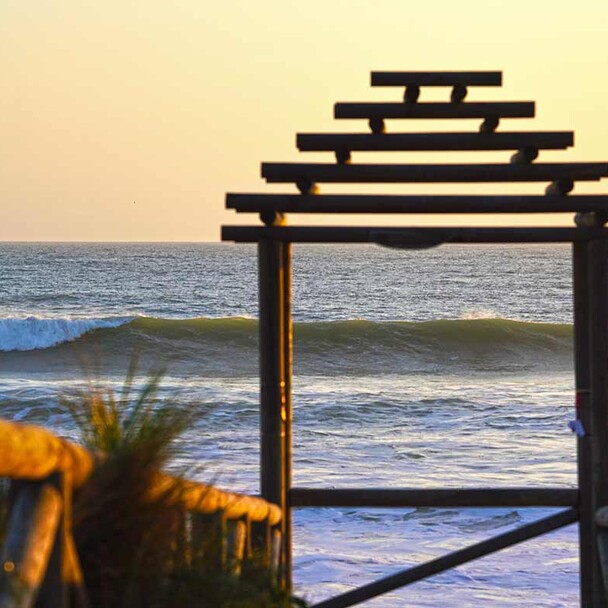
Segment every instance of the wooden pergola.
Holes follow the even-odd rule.
[[[335,152],[335,163],[262,163],[262,176],[270,183],[295,184],[299,193],[279,194],[227,194],[226,206],[238,212],[259,214],[263,225],[222,227],[223,240],[258,244],[261,405],[261,493],[264,498],[281,506],[283,511],[281,573],[283,585],[291,587],[291,509],[307,507],[565,507],[558,513],[316,604],[316,608],[342,608],[356,604],[456,566],[573,523],[579,522],[581,606],[608,607],[608,518],[602,510],[608,503],[608,231],[604,226],[608,218],[608,195],[569,195],[577,181],[596,181],[608,175],[608,162],[534,163],[541,150],[562,150],[574,145],[573,132],[497,131],[502,119],[535,117],[535,102],[465,102],[468,86],[501,86],[502,72],[372,72],[371,86],[405,88],[404,100],[393,103],[335,103],[334,114],[336,119],[363,119],[369,122],[369,133],[307,133],[296,136],[299,151]],[[549,488],[405,489],[361,488],[336,489],[291,487],[292,394],[291,243],[371,243],[400,248],[424,248],[449,243],[572,243],[575,341],[576,422],[573,426],[578,438],[578,489]],[[444,227],[424,228],[404,226],[287,226],[286,213],[345,214],[444,214],[549,213],[576,212],[575,222],[565,227]],[[318,183],[493,183],[498,182],[546,182],[545,195],[465,195],[319,194]],[[514,151],[508,164],[368,164],[352,162],[352,153],[380,151]],[[386,119],[481,119],[479,132],[386,133]],[[419,102],[421,87],[450,87],[449,102]]]

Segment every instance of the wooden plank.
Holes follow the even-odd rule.
[[[608,195],[547,196],[543,195],[430,195],[332,195],[266,194],[248,194],[228,193],[226,197],[226,207],[241,212],[264,213],[270,211],[289,213],[383,214],[388,213],[515,213],[575,212],[608,211]]]
[[[424,133],[387,133],[383,134],[353,133],[301,133],[296,136],[296,145],[300,151],[334,151],[343,149],[351,151],[433,151],[516,150],[526,147],[541,149],[566,149],[574,144],[574,132],[514,132],[480,133],[460,132],[438,133]]]
[[[405,586],[463,564],[522,542],[574,523],[578,518],[578,513],[576,509],[570,509],[515,529],[449,554],[381,579],[312,606],[312,608],[347,608],[383,594]]]
[[[578,493],[577,489],[547,488],[503,488],[437,489],[353,488],[334,489],[312,488],[293,488],[290,495],[292,507],[376,507],[380,508],[391,507],[523,507],[576,506],[578,502]]]
[[[606,406],[608,397],[608,243],[596,240],[590,242],[588,248],[589,262],[588,273],[589,339],[590,403],[590,429],[591,451],[590,475],[592,506],[591,518],[593,522],[595,511],[608,504],[608,410]],[[604,608],[607,604],[602,577],[601,566],[597,549],[597,529],[594,529],[594,540],[593,545],[596,549],[593,559],[593,587],[592,606]]]
[[[257,242],[261,239],[271,238],[284,242],[319,243],[384,243],[393,236],[396,246],[402,241],[404,248],[410,241],[414,246],[418,240],[442,243],[557,243],[582,242],[594,239],[608,239],[608,229],[604,228],[493,227],[460,228],[450,227],[426,228],[365,227],[288,226],[284,227],[267,226],[222,226],[222,240],[240,242]]]
[[[581,181],[596,181],[608,175],[608,162],[596,162],[594,163],[539,163],[527,165],[497,164],[352,164],[339,165],[326,163],[262,163],[261,174],[269,183],[295,183],[303,180],[314,183],[438,183],[509,182],[549,182],[565,178]]]
[[[574,359],[576,398],[574,417],[582,423],[584,435],[577,436],[577,472],[580,497],[579,546],[580,574],[579,579],[581,606],[591,606],[594,586],[594,578],[597,574],[595,562],[595,531],[591,476],[591,429],[589,352],[588,247],[587,243],[573,243],[572,265],[573,271],[574,347]]]
[[[502,118],[531,118],[535,116],[535,102],[477,102],[456,103],[435,102],[413,103],[375,102],[339,102],[334,105],[334,118],[339,119],[459,119],[485,118],[491,116]]]
[[[502,86],[502,72],[497,71],[386,71],[372,71],[371,76],[371,86],[486,86]]]

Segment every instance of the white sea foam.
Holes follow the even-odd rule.
[[[31,316],[20,318],[16,317],[0,318],[0,351],[24,351],[48,348],[64,342],[75,340],[86,333],[95,329],[117,327],[130,322],[133,318],[117,317],[95,318],[42,318]]]
[[[491,309],[486,309],[482,308],[480,309],[467,309],[463,310],[459,318],[462,320],[468,320],[491,319],[495,319],[500,318],[498,314],[495,310]]]

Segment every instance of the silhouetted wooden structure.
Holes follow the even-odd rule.
[[[298,134],[296,142],[300,151],[334,151],[336,163],[262,163],[262,176],[270,183],[293,183],[300,194],[227,194],[226,206],[239,212],[259,213],[263,226],[223,226],[222,240],[258,243],[259,266],[261,410],[261,490],[264,498],[283,507],[281,572],[286,586],[291,584],[291,512],[292,508],[329,506],[368,507],[422,507],[426,506],[515,507],[545,506],[568,507],[554,515],[316,604],[316,608],[339,608],[351,606],[458,565],[579,521],[581,606],[607,607],[605,583],[608,579],[608,517],[595,514],[608,504],[608,232],[604,225],[608,216],[608,195],[568,195],[576,181],[598,180],[608,175],[608,163],[534,163],[540,151],[564,149],[573,145],[573,132],[498,132],[501,119],[534,117],[534,102],[465,102],[468,86],[501,86],[501,72],[373,72],[371,86],[406,87],[403,101],[392,103],[336,103],[335,119],[367,119],[370,133]],[[413,489],[349,489],[297,488],[291,487],[292,365],[291,280],[291,243],[372,243],[401,248],[423,248],[449,243],[572,243],[575,326],[576,424],[578,439],[578,489],[545,488]],[[286,226],[287,212],[332,214],[431,213],[527,213],[576,212],[576,222],[564,227],[512,227],[418,228],[412,227]],[[456,195],[318,194],[318,183],[443,183],[449,182],[547,182],[545,195]],[[360,164],[352,161],[353,152],[394,151],[514,150],[509,164]],[[478,132],[386,133],[386,119],[466,119],[483,119]],[[451,87],[450,100],[443,103],[418,102],[421,88],[431,86]]]

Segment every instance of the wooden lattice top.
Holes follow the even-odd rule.
[[[533,235],[545,235],[541,240],[575,240],[583,237],[581,229],[604,235],[603,226],[608,216],[608,195],[584,195],[568,196],[577,181],[596,181],[608,175],[608,162],[535,163],[540,150],[562,150],[574,145],[574,134],[568,131],[497,131],[501,121],[511,118],[532,118],[535,114],[535,103],[528,101],[493,102],[465,102],[469,86],[501,86],[502,72],[372,72],[371,86],[405,87],[403,101],[391,103],[341,102],[334,104],[335,119],[363,119],[368,121],[370,133],[303,133],[297,135],[296,144],[300,152],[334,152],[335,163],[262,163],[261,175],[269,183],[293,183],[301,194],[227,194],[226,206],[237,211],[258,213],[266,227],[224,227],[222,233],[224,240],[253,241],[266,237],[292,241],[377,240],[378,228],[333,227],[329,228],[308,227],[287,228],[284,213],[342,214],[347,213],[529,213],[574,212],[585,215],[578,228],[536,230],[530,227],[527,240],[540,240]],[[319,194],[318,183],[486,183],[547,182],[545,195],[441,195]],[[445,152],[513,150],[510,162],[490,164],[395,164],[355,163],[351,155],[356,152],[440,151]],[[482,119],[478,132],[386,132],[386,119],[476,119]],[[419,102],[421,87],[451,87],[450,100],[445,102]],[[458,231],[452,230],[450,240],[458,240]],[[468,229],[464,234],[470,236],[476,230]],[[387,234],[399,229],[387,228]]]

